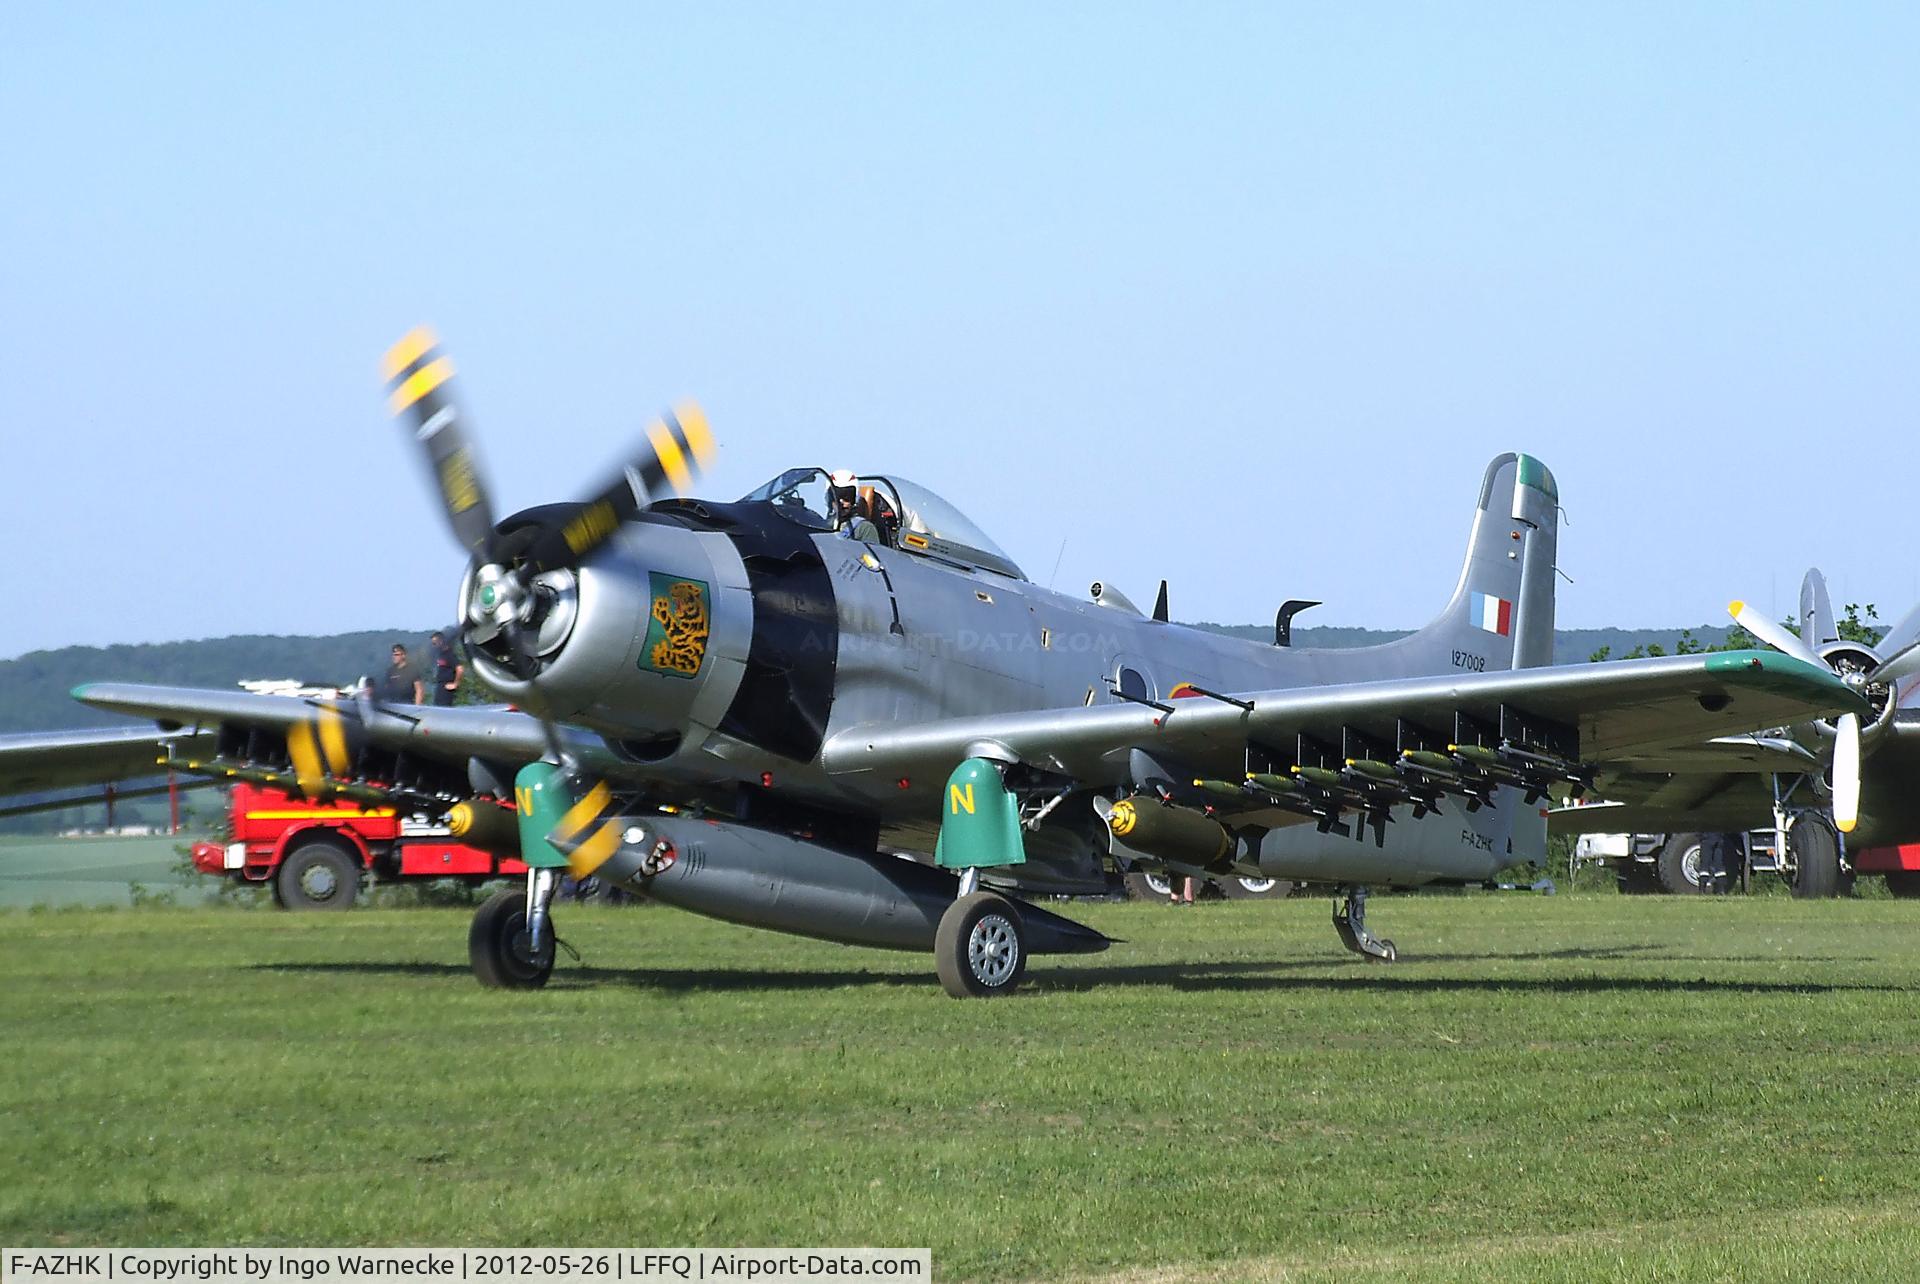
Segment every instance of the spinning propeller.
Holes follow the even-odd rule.
[[[652,505],[667,490],[684,492],[713,453],[713,441],[703,412],[688,401],[648,426],[641,447],[592,498],[545,512],[536,524],[505,534],[495,523],[493,506],[451,390],[454,368],[431,331],[423,327],[408,334],[388,352],[383,363],[391,413],[410,424],[456,540],[470,553],[472,587],[463,604],[462,631],[469,643],[483,646],[501,637],[507,645],[504,659],[515,675],[532,681],[539,669],[538,624],[554,596],[556,577],[569,574],[619,530],[621,524]]]

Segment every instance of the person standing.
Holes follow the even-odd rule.
[[[424,684],[418,671],[409,659],[408,651],[404,644],[394,643],[391,652],[391,663],[378,686],[378,694],[381,699],[393,703],[423,703]]]
[[[464,674],[464,665],[443,632],[436,630],[430,636],[428,664],[433,705],[445,707],[453,705]]]

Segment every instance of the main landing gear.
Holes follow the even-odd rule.
[[[1014,902],[995,893],[978,890],[978,869],[969,867],[961,876],[957,898],[939,920],[935,940],[936,969],[945,992],[956,998],[990,997],[1011,992],[1023,976],[1027,957],[1026,931]]]
[[[1371,960],[1390,962],[1398,958],[1393,941],[1375,937],[1367,928],[1365,922],[1365,906],[1368,892],[1364,886],[1353,885],[1343,889],[1343,897],[1335,900],[1332,918],[1333,924],[1343,943],[1348,949]]]
[[[505,890],[494,895],[477,910],[469,932],[470,965],[477,979],[487,988],[528,989],[544,987],[553,971],[557,939],[549,910],[559,882],[559,871],[551,868],[529,869],[525,891]]]

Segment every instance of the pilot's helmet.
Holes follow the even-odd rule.
[[[856,474],[852,470],[843,469],[832,472],[829,476],[829,501],[837,510],[843,506],[851,507],[856,503],[858,490]]]

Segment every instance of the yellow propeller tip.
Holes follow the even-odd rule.
[[[429,326],[419,326],[410,331],[387,351],[382,361],[383,380],[391,382],[423,355],[438,344],[437,336]]]
[[[1842,834],[1850,834],[1857,826],[1857,819],[1841,821],[1836,819],[1836,826]]]
[[[1737,618],[1744,610],[1746,604],[1741,600],[1733,600],[1728,607],[1728,611],[1730,615]]]

